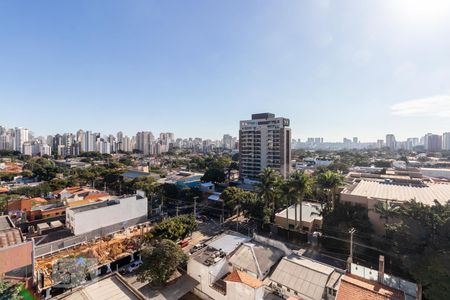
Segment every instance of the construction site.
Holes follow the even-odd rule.
[[[152,227],[138,226],[133,228],[129,228],[121,232],[114,233],[90,242],[85,242],[70,248],[62,250],[49,256],[41,257],[36,259],[35,268],[35,272],[38,283],[38,290],[43,291],[60,283],[69,276],[76,269],[80,269],[80,262],[84,262],[85,273],[91,273],[98,274],[98,269],[105,266],[111,270],[111,264],[119,260],[128,256],[132,256],[139,248],[142,242],[144,235],[151,230]],[[75,264],[70,265],[60,263],[69,259],[72,259]],[[73,281],[73,277],[68,279]],[[87,265],[85,262],[91,262]]]

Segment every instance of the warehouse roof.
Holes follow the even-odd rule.
[[[360,180],[360,182],[348,189],[344,189],[343,194],[347,194],[381,199],[401,201],[408,201],[414,199],[419,202],[430,205],[434,205],[434,200],[437,200],[441,203],[447,203],[450,199],[450,184],[440,183],[425,183],[416,185],[410,184],[401,184],[393,182]]]
[[[274,271],[270,278],[271,280],[295,291],[299,293],[300,297],[307,299],[321,300],[331,274],[336,271],[333,268],[321,263],[302,257],[292,255],[283,258]]]

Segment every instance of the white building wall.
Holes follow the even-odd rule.
[[[200,297],[204,297],[205,294],[212,298],[216,300],[224,300],[228,299],[227,296],[222,294],[209,286],[219,278],[224,275],[228,272],[227,262],[225,258],[213,266],[206,266],[192,258],[188,261],[187,272],[191,277],[200,282],[194,290],[194,294],[198,295]]]
[[[254,289],[245,284],[236,282],[227,282],[227,300],[242,300],[246,299],[251,300],[262,300],[264,296],[264,286],[259,287],[261,288]]]
[[[66,219],[66,223],[72,230],[75,235],[81,234],[95,230],[104,227],[119,223],[123,223],[125,228],[127,225],[127,221],[141,217],[146,216],[148,212],[147,205],[147,198],[143,198],[137,199],[135,195],[127,198],[119,199],[120,204],[111,205],[95,209],[83,211],[77,211],[76,208],[71,209],[67,209]]]

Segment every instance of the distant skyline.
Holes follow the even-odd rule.
[[[240,120],[249,119],[252,113],[271,112],[290,119],[293,138],[322,137],[327,141],[341,141],[343,137],[356,137],[365,142],[384,138],[387,133],[394,133],[399,140],[420,136],[429,132],[441,134],[450,129],[450,1],[441,0],[339,1],[216,1],[64,1],[23,2],[9,0],[0,2],[0,125],[27,127],[38,135],[91,130],[107,134],[121,131],[132,136],[138,131],[173,132],[180,137],[198,137],[216,139],[227,133],[237,137]]]

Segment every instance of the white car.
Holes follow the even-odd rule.
[[[126,273],[131,273],[140,267],[143,263],[141,260],[139,260],[132,262],[126,269]]]

